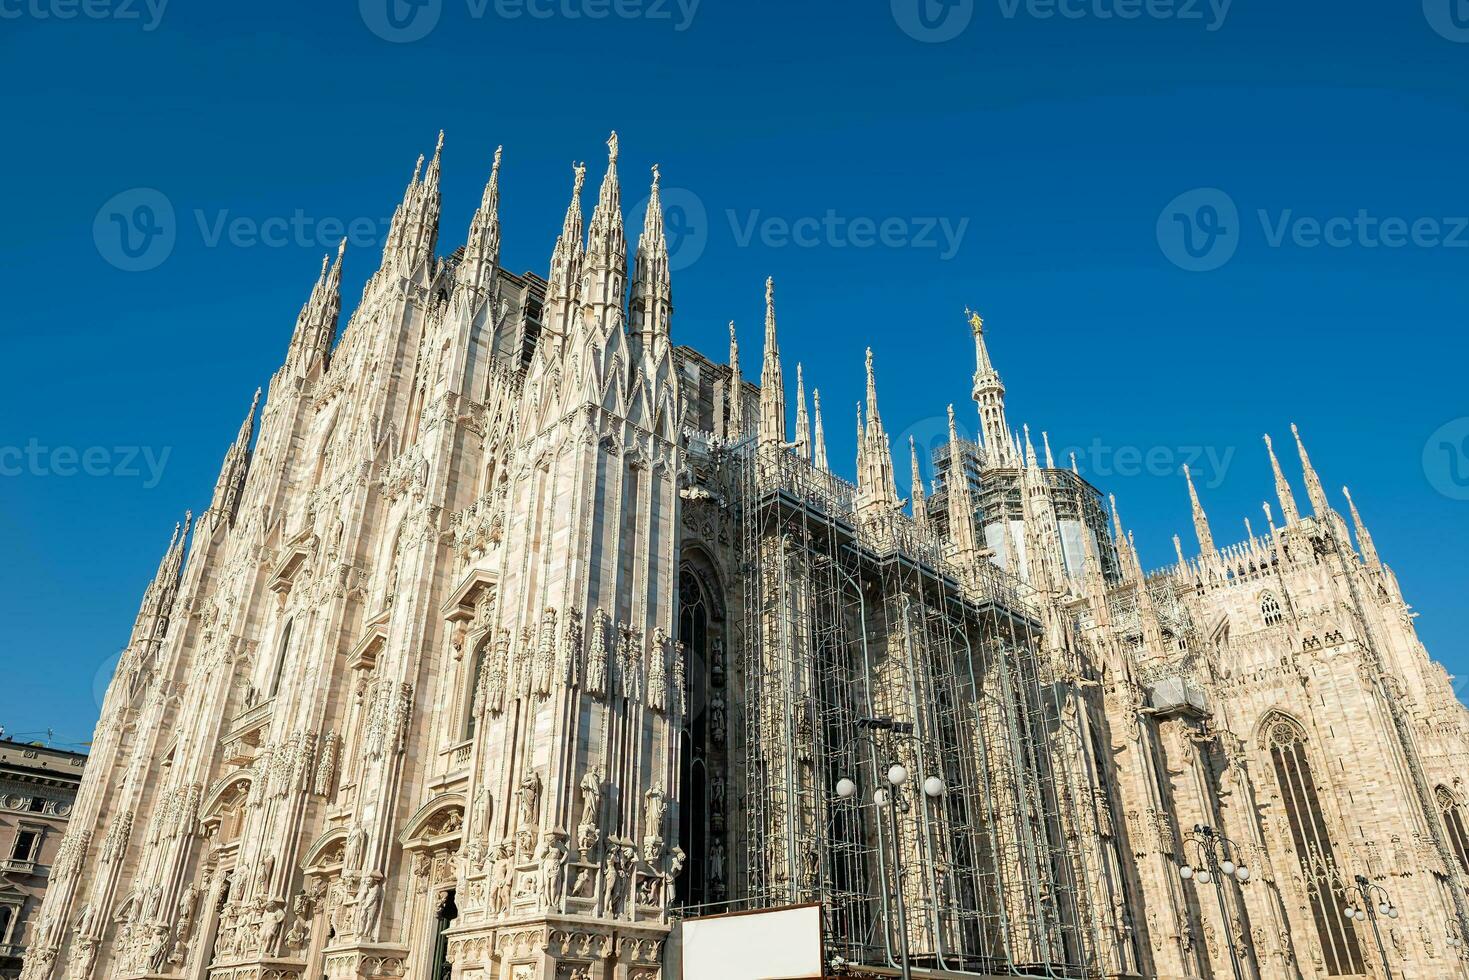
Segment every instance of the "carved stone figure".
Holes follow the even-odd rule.
[[[262,915],[259,927],[260,950],[263,954],[273,952],[275,943],[278,936],[286,915],[283,905],[279,900],[272,900]]]
[[[541,782],[539,774],[535,769],[528,770],[521,780],[517,791],[518,819],[520,828],[533,828],[539,823],[539,803],[541,788]]]
[[[566,851],[553,841],[546,845],[541,862],[541,892],[545,907],[551,910],[559,910],[563,899],[565,878],[565,867],[568,859]]]
[[[588,653],[588,662],[585,686],[587,693],[597,696],[603,695],[607,692],[608,670],[608,618],[606,612],[599,608],[594,615],[592,631]]]
[[[355,903],[355,931],[361,937],[368,937],[376,923],[382,899],[382,875],[377,872],[371,872],[362,877]]]

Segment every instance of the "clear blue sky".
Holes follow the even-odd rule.
[[[742,325],[746,373],[758,372],[762,279],[776,276],[783,350],[823,392],[832,459],[852,460],[852,405],[861,392],[863,346],[873,346],[888,428],[932,439],[949,400],[972,422],[966,304],[983,311],[1015,421],[1049,430],[1056,446],[1083,446],[1082,470],[1118,497],[1150,567],[1172,561],[1171,534],[1192,535],[1179,465],[1194,455],[1217,538],[1237,539],[1272,489],[1259,435],[1299,423],[1331,492],[1348,482],[1414,607],[1431,653],[1468,676],[1465,554],[1469,549],[1469,406],[1464,384],[1468,275],[1469,23],[1442,3],[1236,0],[1231,6],[1066,0],[1064,17],[1046,0],[932,0],[922,20],[915,0],[701,1],[577,0],[423,0],[423,6],[304,2],[103,4],[69,19],[66,0],[0,2],[0,75],[7,93],[0,315],[7,369],[0,396],[0,512],[7,552],[0,578],[7,629],[0,723],[17,735],[54,727],[61,742],[87,738],[105,678],[177,517],[206,506],[222,455],[252,394],[281,360],[295,315],[341,222],[361,219],[345,265],[349,304],[378,260],[380,233],[420,153],[446,128],[442,250],[461,244],[497,144],[504,143],[504,264],[544,273],[577,158],[600,178],[607,131],[619,129],[630,228],[650,164],[659,162],[686,236],[675,284],[675,338],[722,357],[728,318]],[[122,253],[114,213],[155,229],[166,221],[153,188],[174,213],[163,259]],[[1311,221],[1331,221],[1332,244],[1317,244]]]

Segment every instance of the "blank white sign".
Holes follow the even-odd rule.
[[[682,925],[683,980],[799,980],[822,977],[821,907],[817,905],[685,920]]]

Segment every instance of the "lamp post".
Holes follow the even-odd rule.
[[[1185,835],[1184,848],[1186,858],[1189,844],[1193,845],[1198,860],[1194,864],[1186,863],[1179,869],[1180,877],[1186,881],[1193,880],[1200,884],[1214,883],[1226,936],[1231,963],[1236,980],[1245,980],[1235,945],[1231,919],[1227,906],[1223,884],[1223,878],[1232,877],[1242,885],[1250,879],[1249,869],[1236,861],[1238,849],[1234,842],[1207,825],[1195,825],[1191,834]]]
[[[1394,920],[1399,917],[1399,911],[1383,887],[1369,880],[1366,876],[1357,874],[1350,885],[1343,885],[1341,889],[1343,901],[1348,905],[1346,913],[1347,918],[1359,922],[1365,919],[1371,921],[1374,937],[1381,957],[1385,978],[1391,980],[1392,975],[1377,920],[1380,914]]]
[[[895,881],[899,940],[899,964],[903,980],[912,980],[908,947],[907,911],[903,883],[902,853],[898,840],[898,810],[908,811],[911,806],[902,790],[909,781],[909,772],[896,758],[896,752],[889,748],[886,754],[894,760],[879,778],[880,785],[873,790],[872,801],[878,809],[887,811]],[[914,724],[896,721],[889,717],[857,719],[856,725],[865,732],[853,739],[851,744],[866,743],[872,748],[874,768],[879,754],[884,754],[871,733],[886,731],[892,740],[901,737],[913,738]],[[929,776],[922,784],[923,795],[930,799],[941,798],[947,790],[943,780],[937,776]],[[836,783],[835,790],[839,799],[852,800],[857,796],[858,784],[852,777],[842,777]],[[879,847],[884,836],[879,828]]]

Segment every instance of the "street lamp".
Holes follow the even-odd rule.
[[[875,808],[887,811],[892,852],[892,861],[897,888],[898,929],[900,940],[899,963],[903,980],[912,980],[911,967],[909,962],[907,912],[903,884],[902,851],[898,841],[898,810],[908,811],[911,805],[901,790],[909,781],[910,775],[906,767],[895,761],[887,769],[882,778],[886,785],[875,788],[872,797]],[[911,723],[898,722],[890,718],[864,718],[857,721],[857,726],[867,732],[886,731],[892,737],[913,737],[914,727]],[[923,796],[936,801],[946,793],[946,785],[941,778],[935,775],[925,778],[922,784]],[[853,800],[858,794],[858,783],[851,777],[842,777],[835,783],[835,791],[840,800]],[[877,753],[882,752],[871,735],[863,733],[852,740],[852,746],[865,741],[872,749],[875,761]],[[879,847],[883,846],[884,835],[879,831]]]
[[[1224,878],[1233,878],[1242,885],[1250,879],[1249,869],[1238,861],[1238,847],[1229,839],[1206,825],[1195,825],[1192,833],[1185,836],[1184,847],[1186,858],[1189,844],[1193,844],[1198,860],[1193,864],[1185,863],[1178,869],[1182,880],[1193,880],[1202,885],[1214,884],[1218,900],[1233,972],[1236,980],[1245,980],[1234,942],[1231,921],[1226,902],[1223,882]]]
[[[1395,920],[1400,914],[1383,887],[1369,880],[1366,876],[1358,874],[1353,880],[1353,884],[1342,886],[1342,899],[1348,906],[1345,916],[1354,921],[1370,920],[1387,980],[1391,980],[1392,976],[1377,920],[1380,915]]]

